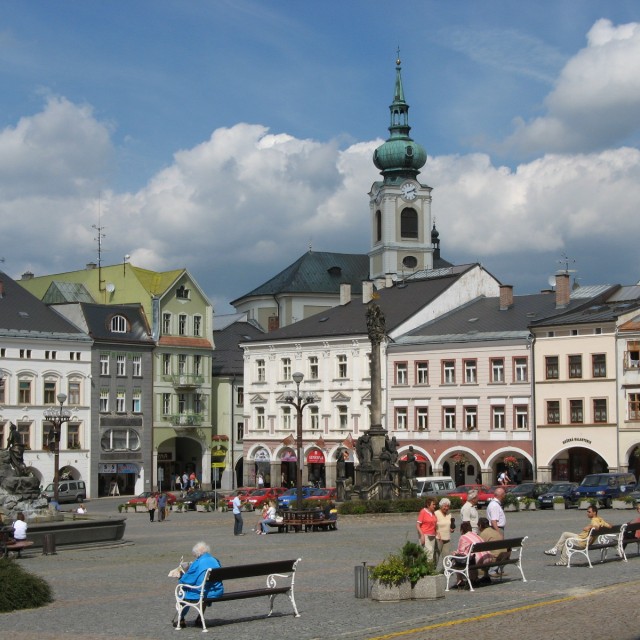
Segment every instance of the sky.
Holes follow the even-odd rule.
[[[442,257],[457,264],[479,262],[517,295],[542,290],[556,270],[569,267],[580,284],[634,284],[640,280],[640,4],[635,0],[540,0],[530,3],[501,0],[405,0],[400,4],[377,0],[169,0],[105,1],[0,0],[0,268],[16,279],[29,269],[35,276],[79,269],[98,258],[98,226],[102,236],[102,265],[121,263],[127,254],[135,266],[157,270],[186,267],[212,301],[216,313],[231,313],[230,302],[260,285],[309,250],[366,254],[371,246],[368,191],[380,177],[372,162],[372,151],[387,138],[398,47],[413,139],[425,147],[429,157],[418,179],[433,188],[432,210],[440,235]]]

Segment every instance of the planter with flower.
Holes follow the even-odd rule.
[[[409,579],[409,572],[401,556],[397,554],[391,554],[376,566],[370,569],[370,576],[373,581],[371,591],[371,599],[379,601],[397,601],[411,598],[411,583]]]
[[[562,496],[554,496],[553,501],[553,506],[554,510],[564,510],[566,507],[566,502],[564,497]]]
[[[401,550],[401,556],[405,565],[407,568],[411,585],[411,599],[435,599],[445,597],[446,580],[444,574],[436,572],[436,563],[429,559],[423,547],[416,543],[407,541]]]
[[[514,456],[505,456],[503,459],[503,463],[507,468],[510,471],[515,471],[517,470],[519,466],[517,458]]]

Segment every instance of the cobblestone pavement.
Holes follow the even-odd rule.
[[[277,597],[273,617],[266,620],[267,598],[233,601],[210,608],[206,614],[211,637],[255,640],[260,637],[303,640],[332,637],[353,640],[381,638],[483,638],[499,634],[520,640],[561,637],[565,640],[581,639],[597,633],[618,640],[640,639],[636,608],[628,598],[639,591],[640,559],[633,550],[628,564],[615,559],[590,569],[585,565],[569,569],[553,566],[553,559],[542,554],[564,530],[579,531],[587,520],[582,510],[512,513],[508,514],[507,536],[528,535],[523,558],[526,583],[522,582],[516,569],[511,566],[503,582],[477,589],[474,593],[451,591],[441,600],[380,603],[354,597],[354,567],[364,562],[374,564],[415,536],[415,514],[340,517],[338,531],[258,536],[250,533],[258,514],[244,513],[245,537],[233,537],[233,516],[229,513],[172,513],[167,522],[150,524],[147,514],[129,513],[124,544],[110,547],[60,548],[55,556],[44,556],[34,551],[20,561],[25,568],[47,579],[55,591],[55,602],[44,608],[0,615],[0,628],[11,640],[72,638],[93,639],[159,639],[176,637],[171,623],[174,613],[174,580],[166,576],[184,554],[186,560],[195,541],[206,540],[223,565],[302,557],[296,577],[296,601],[302,617],[294,618],[287,598]],[[118,499],[101,499],[89,503],[89,514],[117,515]],[[603,517],[614,524],[629,520],[634,511],[601,511]],[[182,638],[196,637],[202,631],[192,626],[179,632]]]

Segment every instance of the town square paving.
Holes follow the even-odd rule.
[[[151,639],[199,637],[201,630],[192,626],[178,632],[172,628],[175,580],[166,576],[184,554],[186,560],[195,541],[206,540],[223,565],[302,557],[296,577],[296,600],[301,616],[294,618],[287,598],[277,597],[273,617],[264,619],[268,599],[234,600],[208,609],[209,637],[243,639],[274,638],[303,640],[321,638],[368,639],[387,638],[446,638],[450,640],[504,636],[521,640],[558,637],[567,640],[590,637],[597,628],[599,636],[627,640],[640,638],[636,604],[640,585],[640,559],[633,548],[628,564],[616,559],[588,568],[585,564],[568,569],[553,566],[553,559],[542,554],[564,530],[577,531],[587,522],[584,510],[508,513],[507,536],[528,535],[523,562],[527,583],[522,582],[516,569],[510,566],[505,581],[471,591],[451,591],[441,600],[380,603],[354,597],[354,567],[363,563],[374,564],[415,536],[415,514],[340,517],[338,531],[258,536],[251,533],[258,514],[245,513],[245,536],[233,537],[233,516],[229,513],[172,513],[166,522],[150,524],[147,514],[128,513],[124,544],[71,549],[59,548],[57,554],[46,556],[34,551],[19,561],[29,570],[44,577],[54,588],[55,601],[47,607],[0,615],[2,635],[13,640],[73,638],[92,640],[121,639]],[[117,515],[117,499],[102,499],[89,502],[90,515]],[[629,520],[635,512],[604,510],[600,515],[615,524]]]

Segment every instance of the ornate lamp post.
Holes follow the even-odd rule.
[[[71,411],[63,407],[67,397],[65,393],[60,393],[56,396],[61,407],[50,407],[44,411],[44,417],[52,426],[49,435],[49,448],[54,447],[54,476],[53,480],[54,486],[54,501],[58,503],[59,491],[59,449],[62,423],[70,421],[71,415]]]
[[[298,508],[301,508],[302,502],[302,450],[303,446],[302,425],[303,409],[310,404],[316,403],[318,399],[312,392],[304,396],[300,394],[300,385],[304,377],[303,373],[295,372],[292,377],[296,385],[296,395],[287,395],[283,398],[283,402],[292,406],[297,410],[296,437],[297,475],[296,479],[297,499]]]

